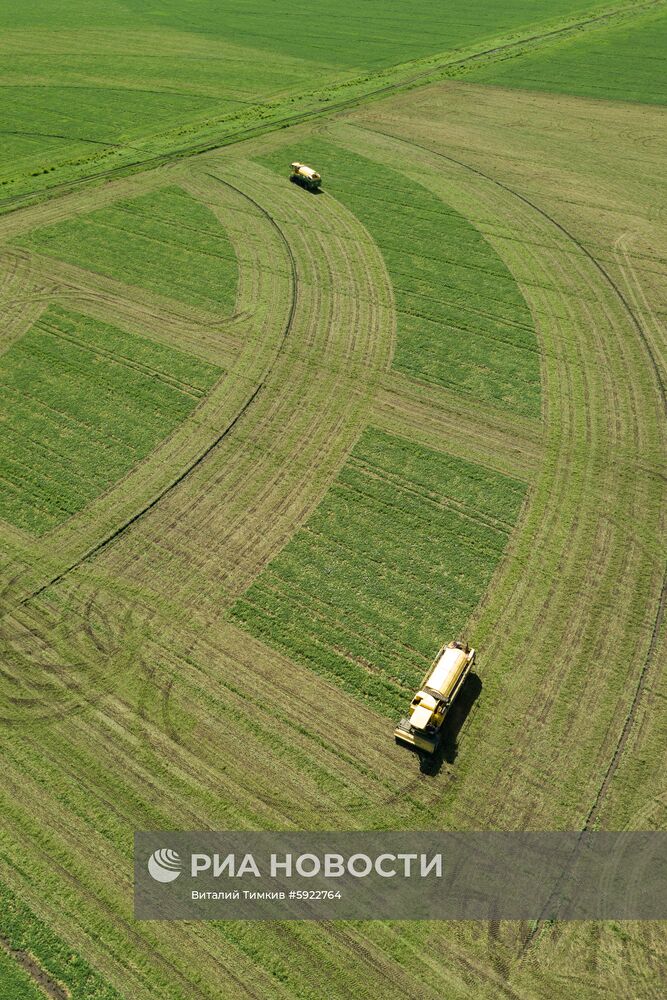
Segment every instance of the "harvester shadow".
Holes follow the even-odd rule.
[[[458,738],[461,730],[469,716],[482,690],[482,681],[475,673],[469,673],[452,707],[447,715],[443,729],[443,734],[438,749],[432,754],[420,753],[420,772],[430,776],[436,776],[441,770],[443,763],[453,764],[458,754]]]
[[[317,196],[322,195],[326,193],[324,189],[320,188],[314,188],[308,187],[304,184],[294,181],[290,178],[295,185],[305,192],[309,194]]]

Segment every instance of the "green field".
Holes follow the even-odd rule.
[[[198,401],[221,373],[214,366],[166,347],[54,306],[47,310],[36,325],[0,358],[4,412],[0,442],[0,463],[4,484],[0,514],[9,522],[40,535],[79,510],[125,474],[194,409]]]
[[[43,1000],[43,994],[38,989],[30,975],[18,965],[12,956],[0,950],[0,983],[6,995],[14,1000]]]
[[[437,384],[533,417],[540,412],[539,358],[532,317],[510,271],[476,227],[421,185],[414,184],[403,175],[376,162],[316,139],[279,150],[264,160],[280,172],[296,154],[321,166],[325,191],[343,202],[364,224],[382,252],[395,292],[398,323],[394,368],[420,380]]]
[[[525,54],[470,72],[470,79],[501,86],[557,92],[610,100],[633,101],[659,105],[667,105],[667,11],[663,10],[605,30],[567,39],[554,46],[538,52]]]
[[[295,112],[294,101],[355,79],[361,92],[373,89],[373,73],[439,52],[451,53],[495,39],[540,34],[541,26],[567,22],[601,6],[590,0],[494,0],[471,11],[465,0],[431,0],[416,7],[407,0],[394,1],[389,12],[383,0],[366,0],[362,6],[349,0],[335,6],[315,0],[304,17],[269,0],[250,5],[234,0],[214,4],[207,0],[157,2],[114,2],[101,12],[93,0],[72,0],[58,5],[38,0],[17,12],[12,5],[0,4],[0,91],[4,88],[0,116],[0,200],[43,189],[49,185],[137,161],[154,153],[187,146],[199,135],[209,138],[233,129],[257,125],[267,115],[266,101],[281,101],[280,117]]]
[[[21,968],[0,949],[0,983],[5,1000],[38,1000],[43,997],[49,988],[57,988],[72,1000],[119,1000],[120,995],[103,980],[78,954],[74,952],[41,921],[5,886],[0,883],[0,934],[6,945],[22,954],[45,975],[44,985],[39,990],[30,975]]]
[[[105,88],[103,102],[98,87],[74,86],[13,86],[5,84],[0,90],[3,100],[1,127],[4,134],[21,139],[28,119],[31,126],[26,136],[80,140],[86,143],[112,144],[116,141],[124,144],[137,122],[144,118],[158,125],[177,116],[186,118],[214,104],[213,99],[186,95],[161,94],[139,89]],[[235,103],[230,101],[228,106],[233,107]]]
[[[490,580],[518,514],[526,490],[523,485],[475,465],[418,446],[376,430],[366,431],[318,510],[232,610],[235,617],[258,636],[340,683],[345,689],[390,712],[399,712],[438,648],[442,635],[459,635]]]
[[[148,22],[160,17],[159,23],[173,28],[194,30],[215,37],[231,36],[250,47],[300,58],[315,58],[338,65],[365,68],[412,59],[434,51],[462,46],[472,41],[528,24],[588,9],[593,5],[584,0],[512,0],[508,3],[493,2],[475,10],[473,17],[465,0],[456,0],[443,4],[437,0],[426,0],[416,8],[405,0],[392,4],[389,10],[383,0],[368,0],[362,5],[345,0],[334,8],[324,0],[315,0],[309,7],[309,16],[294,18],[292,11],[263,0],[250,8],[238,0],[212,5],[206,0],[197,0],[189,4],[186,18],[178,0],[166,2],[130,3],[125,6],[141,13]]]
[[[144,196],[32,232],[21,244],[26,247],[155,293],[174,298],[186,304],[214,312],[231,313],[234,306],[237,282],[237,266],[234,251],[222,226],[208,209],[179,188],[167,187]]]
[[[142,921],[133,916],[133,834],[142,830],[389,831],[666,830],[667,452],[665,341],[667,237],[664,211],[664,3],[541,0],[323,2],[302,10],[271,0],[68,0],[12,5],[0,1],[0,699],[0,1000],[615,1000],[655,1000],[665,994],[665,921],[264,921]],[[476,648],[475,668],[452,707],[435,757],[417,756],[394,744],[393,731],[439,647],[457,637]],[[323,172],[318,196],[288,181],[294,158]]]

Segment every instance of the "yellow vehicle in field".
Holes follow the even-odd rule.
[[[310,167],[297,161],[290,164],[291,170],[290,181],[297,183],[309,190],[314,191],[319,190],[321,183],[321,175]]]
[[[409,717],[402,719],[394,731],[395,741],[432,754],[437,750],[445,717],[461,689],[475,660],[475,650],[468,647],[467,643],[452,641],[441,649],[411,703]]]

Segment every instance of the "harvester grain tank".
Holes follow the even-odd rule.
[[[453,641],[443,647],[422,682],[421,688],[415,695],[411,703],[409,717],[402,719],[394,732],[396,742],[433,754],[438,747],[445,718],[460,691],[475,660],[475,650],[468,647],[467,643]]]
[[[295,183],[299,184],[308,190],[315,191],[319,189],[321,184],[321,175],[309,166],[299,162],[295,162],[291,163],[291,171],[290,180]]]

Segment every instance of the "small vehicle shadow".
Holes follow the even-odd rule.
[[[431,776],[437,775],[445,762],[452,765],[458,754],[458,736],[482,690],[482,681],[475,673],[469,673],[465,680],[453,705],[446,717],[441,740],[438,748],[432,755],[420,751],[420,769],[421,773]]]
[[[290,180],[293,184],[309,194],[320,195],[325,193],[324,189],[320,187],[314,188],[310,187],[303,183],[290,177]]]

